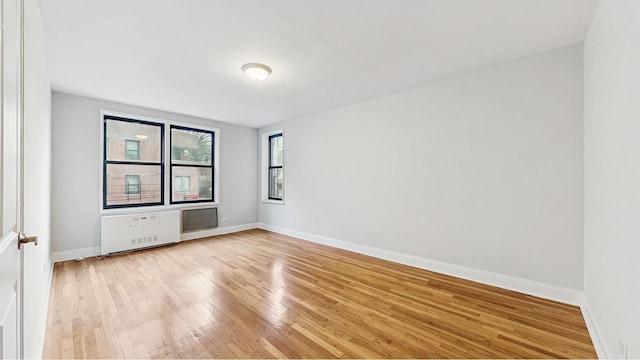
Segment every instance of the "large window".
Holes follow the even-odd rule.
[[[167,121],[116,114],[103,114],[103,154],[102,203],[103,209],[176,204],[202,203],[206,202],[213,203],[217,201],[218,183],[216,164],[217,149],[216,138],[220,131],[214,128],[185,126]]]
[[[283,134],[278,132],[278,134],[270,135],[268,139],[269,145],[269,166],[268,185],[269,191],[268,198],[272,200],[283,200]]]
[[[163,124],[105,115],[104,119],[103,198],[103,205],[104,209],[135,206],[159,205],[164,203],[164,168],[163,164],[164,152],[164,128]]]
[[[209,202],[214,201],[214,185],[213,180],[214,170],[214,147],[215,139],[214,132],[181,126],[171,126],[171,175],[172,187],[171,203],[200,202]]]

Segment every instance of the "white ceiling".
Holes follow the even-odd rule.
[[[439,79],[582,41],[598,0],[41,0],[51,81],[54,90],[255,127],[291,119],[411,88]],[[273,69],[271,77],[263,82],[254,82],[246,78],[239,68],[246,62],[263,62]]]

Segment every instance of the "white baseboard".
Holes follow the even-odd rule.
[[[608,348],[602,338],[602,334],[592,313],[588,302],[585,296],[582,303],[581,309],[587,328],[598,357],[600,359],[610,359],[614,358],[613,354]]]
[[[91,257],[100,255],[101,250],[99,246],[97,247],[89,247],[85,248],[62,251],[52,253],[52,260],[54,263],[82,258]]]
[[[236,226],[219,227],[214,229],[198,231],[190,232],[181,234],[181,241],[191,240],[204,238],[212,236],[227,234],[242,231],[258,228],[259,223],[248,223],[250,224],[234,225]]]
[[[181,241],[186,241],[258,228],[298,238],[304,240],[334,247],[443,274],[540,297],[573,305],[580,306],[595,349],[599,358],[611,358],[611,353],[602,339],[601,334],[583,292],[530,280],[424,258],[395,252],[340,240],[261,223],[251,223],[182,234]],[[96,256],[100,254],[100,247],[89,247],[87,248],[56,252],[52,253],[52,259],[47,289],[50,289],[53,272],[53,263],[85,257]],[[41,358],[44,345],[49,291],[45,291],[47,299],[44,303],[41,316],[44,320],[42,327],[41,336],[38,340],[39,350],[34,357]]]
[[[259,223],[259,228],[275,232],[313,242],[347,250],[366,255],[448,275],[485,284],[565,303],[578,306],[583,304],[584,297],[582,291],[570,289],[511,276],[424,258],[395,252],[316,235],[266,224]]]
[[[48,307],[53,274],[53,262],[50,258],[47,264],[48,272],[48,278],[45,283],[45,287],[43,291],[43,295],[37,327],[37,332],[35,335],[34,343],[35,345],[32,354],[25,354],[25,358],[38,359],[42,359],[46,334],[46,328],[48,317]]]
[[[215,229],[192,232],[181,234],[181,241],[193,240],[212,236],[225,234],[258,228],[258,223],[251,223],[247,224],[224,227],[220,227]],[[99,247],[90,247],[56,252],[52,253],[52,260],[54,263],[82,258],[97,256],[101,255],[101,248]]]

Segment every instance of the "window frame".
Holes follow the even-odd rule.
[[[261,159],[260,190],[262,203],[269,204],[284,205],[286,195],[284,190],[286,187],[285,185],[286,179],[284,178],[285,160],[286,147],[285,142],[285,133],[284,128],[280,128],[264,132],[261,135],[261,148],[260,155]],[[269,193],[269,180],[270,154],[270,144],[269,140],[270,136],[280,134],[282,135],[283,152],[282,170],[283,174],[283,195],[281,199],[270,198]]]
[[[179,204],[216,203],[216,162],[217,156],[216,151],[216,131],[182,125],[170,124],[169,131],[169,147],[171,155],[168,159],[170,187],[169,201],[170,205]],[[173,163],[173,140],[172,131],[173,129],[207,133],[211,135],[211,150],[210,163],[209,165],[197,164],[185,164]],[[212,193],[211,199],[206,199],[186,200],[174,201],[173,196],[174,187],[173,172],[174,167],[182,167],[204,169],[211,169],[211,188]]]
[[[168,118],[161,118],[113,110],[106,108],[100,108],[99,115],[95,120],[100,134],[100,150],[95,163],[99,173],[99,181],[96,185],[96,194],[100,215],[123,215],[189,209],[216,207],[221,205],[220,178],[220,150],[223,143],[222,130],[218,127],[206,124],[205,119],[198,122],[174,118],[167,114]],[[150,205],[115,207],[105,207],[104,194],[105,178],[104,155],[107,151],[104,132],[104,117],[113,117],[131,119],[165,125],[162,135],[163,145],[162,161],[163,179],[162,187],[163,203]],[[170,143],[167,139],[170,125],[182,126],[199,130],[213,131],[215,140],[213,158],[215,169],[212,177],[214,202],[191,202],[172,204],[167,200],[171,198],[170,175],[168,170],[169,162],[171,152]],[[135,162],[136,166],[141,162]]]
[[[165,124],[157,122],[142,120],[132,117],[125,117],[106,114],[102,114],[101,118],[102,124],[102,162],[103,164],[101,177],[102,185],[102,210],[128,208],[146,207],[153,206],[164,205],[165,185],[165,130]],[[107,169],[110,164],[120,165],[151,166],[160,166],[160,202],[134,203],[107,205],[107,189],[108,185],[107,176]],[[108,160],[107,124],[109,120],[126,122],[152,126],[156,126],[160,128],[160,162],[155,162],[142,161],[136,160]],[[126,159],[126,143],[125,141],[125,159]]]
[[[271,171],[274,169],[281,169],[284,177],[284,138],[282,132],[271,135],[268,136],[268,147],[269,151],[268,158],[268,175],[267,179],[268,183],[268,200],[282,201],[284,196],[278,197],[272,196],[271,192],[272,186],[272,180]],[[273,150],[272,141],[277,138],[281,138],[283,146],[283,156],[282,165],[273,165],[273,157],[272,148]],[[284,193],[284,178],[283,181],[283,188],[282,192]]]

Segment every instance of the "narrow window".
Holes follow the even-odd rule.
[[[179,126],[171,126],[171,180],[173,184],[172,189],[171,203],[200,202],[214,202],[214,175],[215,171],[214,156],[215,132]]]
[[[160,205],[164,203],[164,163],[163,159],[164,153],[164,124],[107,115],[103,119],[104,132],[103,185],[103,205],[104,209],[126,207]]]
[[[126,186],[125,190],[126,194],[130,195],[139,194],[141,193],[140,184],[140,176],[138,175],[125,175],[125,186]]]
[[[127,140],[125,141],[126,147],[126,156],[125,156],[127,160],[139,160],[140,158],[140,142],[138,141],[131,140]]]
[[[268,175],[268,199],[273,200],[283,200],[283,134],[281,133],[269,135],[268,140],[269,155],[268,162],[269,160]]]

